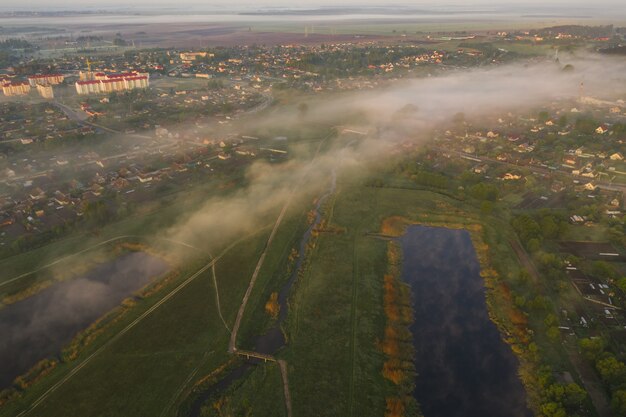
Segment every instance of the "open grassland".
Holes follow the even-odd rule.
[[[401,218],[405,224],[414,223],[436,226],[468,229],[471,233],[487,288],[487,300],[490,315],[520,359],[520,374],[528,392],[530,402],[536,409],[541,398],[535,368],[538,364],[537,345],[544,363],[549,363],[553,369],[575,373],[563,349],[549,340],[543,333],[537,335],[531,343],[527,336],[528,327],[543,329],[542,315],[526,316],[515,307],[511,293],[531,298],[544,291],[537,283],[529,282],[523,273],[510,243],[517,240],[506,219],[482,213],[476,203],[423,189],[366,186],[362,181],[344,177],[339,183],[334,199],[325,213],[329,227],[346,233],[320,233],[306,266],[291,296],[289,316],[285,329],[289,345],[278,355],[288,361],[294,415],[312,415],[379,416],[391,411],[385,399],[398,391],[392,382],[384,379],[382,371],[385,358],[381,345],[384,338],[385,315],[383,309],[383,277],[387,268],[387,242],[370,235],[380,233],[385,218]],[[415,415],[418,410],[406,410],[408,415]]]
[[[233,243],[224,241],[215,244],[215,239],[208,240],[212,255],[217,256],[227,250],[215,265],[215,278],[210,267],[197,276],[165,302],[160,304],[171,292],[214,258],[200,249],[189,249],[184,263],[177,264],[177,273],[144,298],[130,301],[110,314],[102,331],[70,361],[61,361],[47,377],[20,393],[18,397],[0,409],[0,416],[14,416],[41,397],[49,388],[66,377],[80,366],[80,370],[69,378],[26,415],[41,416],[69,415],[78,412],[85,415],[176,415],[178,407],[198,380],[228,361],[227,348],[230,333],[226,326],[232,328],[242,298],[271,228],[260,224],[258,231]],[[251,309],[262,310],[267,292],[275,291],[281,281],[292,247],[296,246],[306,223],[312,197],[293,203],[270,248],[257,287],[250,300]],[[90,244],[121,234],[152,234],[175,221],[182,209],[196,208],[203,200],[200,192],[196,201],[192,192],[188,201],[164,206],[146,216],[112,224],[103,229],[98,236],[89,237]],[[266,392],[257,398],[263,404],[277,406],[272,397],[280,398],[281,407],[284,402],[279,371],[261,369],[246,381],[243,393],[250,384],[263,386]],[[267,323],[267,315],[247,314],[242,331],[244,338],[259,333]],[[52,250],[58,257],[86,247],[84,239],[73,238],[62,241],[62,249]],[[26,270],[28,265],[26,257],[14,257],[4,262],[19,270]],[[165,251],[169,244],[173,251],[180,251],[180,244],[153,239],[153,244]],[[226,323],[222,322],[217,307],[214,280],[219,291],[221,311]],[[131,328],[132,323],[158,304],[156,309]],[[278,213],[269,213],[267,218],[274,218]],[[250,396],[259,389],[250,389]],[[37,250],[47,254],[46,248]],[[67,262],[78,262],[71,258]]]
[[[237,380],[223,392],[217,393],[206,400],[201,409],[201,417],[224,416],[229,415],[236,416],[263,417],[267,416],[280,417],[287,416],[283,391],[283,384],[278,363],[273,362],[255,364],[242,378]]]
[[[295,415],[383,415],[385,382],[379,377],[383,358],[376,345],[381,338],[384,321],[382,309],[381,278],[386,268],[384,242],[366,238],[363,233],[376,223],[376,205],[379,200],[378,190],[368,191],[367,204],[363,204],[366,190],[359,190],[364,194],[346,193],[340,184],[336,202],[328,208],[329,224],[348,228],[346,233],[336,235],[320,233],[306,270],[290,302],[291,308],[287,326],[288,348],[284,354],[289,366]]]
[[[382,297],[382,278],[387,270],[386,243],[366,234],[379,232],[383,219],[392,216],[403,216],[416,222],[469,224],[476,220],[459,216],[462,211],[452,199],[428,191],[366,187],[361,183],[348,180],[340,183],[335,202],[327,209],[328,223],[347,232],[342,234],[321,233],[313,250],[306,270],[297,286],[290,303],[290,315],[286,329],[289,345],[283,354],[290,366],[294,414],[337,415],[383,415],[386,406],[384,397],[394,389],[382,376],[383,355],[380,345],[383,338],[384,320]]]
[[[185,90],[195,90],[205,88],[207,85],[207,79],[195,78],[177,78],[172,77],[168,78],[159,78],[152,81],[152,87],[163,91],[173,89],[176,91]]]
[[[175,411],[174,403],[181,401],[178,397],[189,382],[189,376],[200,368],[206,372],[226,361],[226,348],[229,334],[219,317],[215,300],[215,290],[209,269],[198,276],[142,320],[119,337],[115,337],[145,311],[156,304],[177,285],[194,273],[199,267],[211,258],[207,258],[190,264],[181,272],[181,277],[153,296],[142,300],[108,329],[105,334],[81,352],[76,360],[58,366],[52,375],[25,392],[21,398],[0,409],[0,415],[13,416],[27,404],[31,404],[56,381],[60,380],[92,353],[99,351],[88,363],[27,415],[58,416],[79,413],[85,415],[166,415],[169,410]],[[216,275],[223,277],[219,295],[228,301],[241,298],[267,235],[267,228],[259,233],[236,244],[216,264]],[[238,306],[236,302],[227,302],[221,306],[227,317],[234,315]]]
[[[301,208],[291,211],[295,212],[281,225],[263,266],[260,272],[253,292],[249,300],[239,333],[238,344],[243,349],[254,350],[254,337],[262,333],[270,322],[271,318],[265,310],[265,303],[273,292],[279,292],[287,279],[293,263],[290,259],[293,250],[297,248],[306,226],[306,209]],[[237,302],[242,302],[240,298]]]
[[[66,355],[27,389],[20,389],[9,403],[0,408],[0,416],[49,416],[75,414],[92,415],[131,415],[174,416],[197,382],[230,360],[227,349],[230,332],[246,288],[279,210],[263,213],[258,229],[234,242],[222,240],[210,235],[196,235],[193,242],[167,241],[163,232],[197,210],[213,196],[227,197],[246,184],[238,171],[163,196],[153,202],[141,205],[132,216],[86,233],[78,233],[41,248],[0,261],[9,275],[3,275],[0,285],[23,275],[0,289],[8,294],[31,288],[40,281],[48,279],[50,270],[80,263],[86,259],[99,257],[112,240],[145,242],[168,258],[168,251],[172,252],[174,272],[138,297],[126,299],[122,305],[102,319],[72,344],[71,357]],[[292,247],[296,246],[306,225],[307,212],[314,198],[310,196],[294,200],[270,247],[259,280],[259,285],[250,298],[250,307],[263,310],[267,291],[274,291],[284,277]],[[285,403],[278,368],[256,372],[243,389],[257,384],[271,388],[256,397],[267,406]],[[267,325],[267,315],[246,315],[242,329],[243,339],[258,333]],[[316,142],[305,142],[301,152],[314,151],[320,147]],[[209,267],[213,257],[219,257],[214,269]],[[219,292],[220,316],[217,306],[216,286]],[[258,388],[251,388],[250,393],[256,395]],[[195,248],[184,247],[192,242]]]
[[[50,387],[61,380],[86,358],[98,350],[98,355],[27,415],[65,415],[77,412],[87,415],[120,415],[121,410],[137,415],[174,415],[180,401],[194,380],[191,376],[200,378],[225,362],[229,333],[216,310],[216,297],[211,268],[206,270],[122,336],[109,343],[111,339],[212,259],[209,255],[199,256],[202,251],[190,250],[186,264],[178,265],[177,273],[155,291],[145,298],[133,301],[111,313],[103,332],[71,361],[58,364],[52,373],[20,394],[20,398],[15,399],[0,409],[0,416],[14,416],[38,399]],[[112,236],[154,233],[179,219],[180,213],[197,208],[206,197],[200,189],[196,194],[188,192],[188,199],[182,199],[148,213],[107,226],[93,236],[68,238],[56,244],[36,250],[34,257],[58,258],[106,240]],[[218,286],[223,316],[231,327],[240,303],[259,255],[270,230],[261,224],[258,231],[230,248],[215,266],[215,280]],[[291,228],[300,224],[304,213],[297,204],[278,234],[276,244],[268,253],[268,269],[273,270],[275,262],[280,262],[282,251],[276,256],[273,249],[290,247],[294,232]],[[16,273],[47,265],[46,261],[38,265],[25,256],[12,257],[4,262]],[[211,250],[216,256],[232,242],[222,242],[216,245],[213,238]],[[166,248],[168,244],[157,240],[152,242]],[[170,242],[172,249],[180,250],[180,246]]]

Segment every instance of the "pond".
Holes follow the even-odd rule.
[[[403,253],[402,279],[412,287],[415,320],[411,327],[416,353],[416,367],[417,375],[414,396],[420,404],[425,417],[524,417],[532,415],[526,405],[526,393],[517,374],[519,363],[510,348],[502,339],[496,326],[489,318],[486,302],[484,282],[480,275],[480,267],[468,231],[418,226],[410,226],[400,240]]]
[[[122,255],[111,261],[94,268],[79,278],[57,283],[28,298],[0,309],[0,390],[9,386],[15,378],[25,373],[40,360],[57,355],[77,334],[103,315],[117,306],[126,298],[149,283],[153,279],[167,271],[169,265],[163,260],[143,252],[130,252]]]

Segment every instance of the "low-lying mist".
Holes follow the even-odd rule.
[[[0,390],[9,386],[13,379],[25,372],[40,360],[58,354],[75,336],[92,322],[118,305],[124,299],[150,282],[154,278],[168,270],[168,265],[160,259],[141,252],[131,252],[109,262],[100,265],[76,279],[61,282],[26,299],[0,309],[0,361],[3,365],[0,371]]]
[[[248,173],[248,186],[225,198],[210,198],[199,211],[185,214],[178,224],[166,232],[175,239],[191,243],[207,242],[207,236],[218,245],[242,233],[251,232],[267,222],[269,212],[275,216],[292,193],[296,199],[311,195],[324,181],[328,181],[333,170],[338,174],[347,169],[356,170],[366,174],[372,163],[382,161],[397,140],[423,142],[435,128],[445,127],[456,114],[463,113],[468,120],[505,114],[514,111],[521,114],[559,100],[569,104],[579,97],[582,82],[586,94],[614,100],[620,98],[626,84],[626,60],[589,55],[580,57],[571,56],[559,63],[546,60],[467,70],[454,70],[443,76],[398,81],[384,88],[365,92],[341,93],[321,98],[308,98],[306,113],[296,107],[275,107],[270,113],[245,122],[263,128],[292,130],[304,125],[337,126],[339,131],[348,122],[352,128],[367,134],[353,141],[347,146],[336,143],[321,153],[312,161],[295,157],[289,162],[278,166],[258,161],[250,167]]]
[[[446,130],[457,113],[463,113],[466,120],[494,119],[510,112],[525,115],[549,105],[567,112],[579,97],[581,82],[587,95],[612,101],[623,98],[626,84],[626,60],[595,55],[568,57],[560,63],[545,60],[467,70],[448,71],[444,76],[397,81],[376,90],[298,97],[306,106],[298,106],[299,102],[276,105],[261,113],[243,116],[221,131],[224,135],[240,132],[297,132],[301,127],[309,132],[319,126],[319,140],[301,142],[292,137],[287,139],[290,155],[286,162],[273,164],[259,159],[247,168],[244,185],[220,196],[210,197],[197,209],[181,213],[173,226],[164,226],[155,238],[185,243],[214,255],[237,239],[272,224],[286,203],[298,204],[307,203],[323,193],[334,175],[340,178],[345,174],[367,176],[377,165],[384,164],[400,152],[399,143],[411,142],[418,144],[428,141],[434,130]],[[108,283],[83,283],[63,293],[63,298],[43,307],[45,315],[52,318],[67,313],[68,298],[84,301],[75,308],[83,308],[84,302],[95,304],[91,300],[110,290]],[[42,326],[49,326],[48,321],[42,319],[39,323],[22,325],[22,330],[13,329],[16,336],[27,338]],[[189,248],[179,244],[171,244],[171,252],[183,259],[189,259]],[[136,266],[147,268],[150,263],[139,258]],[[184,127],[176,128],[168,126],[170,132],[186,132]],[[18,374],[17,370],[11,375],[5,375],[6,380]],[[337,135],[328,134],[332,126]],[[214,136],[217,130],[213,130],[206,135]],[[100,313],[113,306],[105,305]],[[336,191],[341,193],[341,181]],[[352,133],[343,134],[345,128]]]

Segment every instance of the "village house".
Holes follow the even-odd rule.
[[[595,131],[598,134],[604,134],[609,131],[609,127],[606,125],[601,125],[596,128]]]

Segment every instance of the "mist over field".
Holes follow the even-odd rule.
[[[167,269],[167,265],[160,259],[141,253],[131,253],[96,267],[78,278],[59,283],[17,303],[7,306],[0,317],[0,332],[3,336],[0,342],[0,357],[7,362],[0,373],[0,386],[7,386],[18,376],[22,374],[43,357],[54,354],[76,336],[77,330],[87,326],[99,317],[119,304],[129,294],[139,289]]]
[[[297,156],[287,163],[278,165],[261,162],[254,163],[248,171],[248,186],[227,197],[212,198],[197,212],[186,215],[184,220],[170,229],[168,233],[174,239],[194,244],[197,240],[206,241],[207,236],[214,236],[218,242],[248,232],[252,232],[269,221],[268,213],[277,214],[280,207],[290,198],[303,198],[329,180],[332,171],[339,173],[349,169],[367,175],[369,164],[382,162],[396,141],[422,142],[428,140],[432,129],[446,126],[456,114],[463,113],[468,120],[479,118],[504,116],[509,111],[530,111],[536,106],[558,100],[574,100],[578,98],[581,81],[589,95],[615,100],[615,86],[626,82],[626,61],[594,55],[561,57],[561,63],[548,61],[451,72],[444,76],[397,82],[385,88],[363,92],[349,93],[323,98],[313,98],[306,102],[308,107],[305,115],[293,107],[287,110],[276,108],[270,114],[254,122],[260,126],[294,128],[304,124],[324,124],[342,126],[348,120],[359,119],[360,124],[346,126],[367,134],[350,142],[349,146],[334,146],[328,151],[322,153],[312,162],[299,160]],[[564,65],[572,65],[574,70],[564,71]]]

